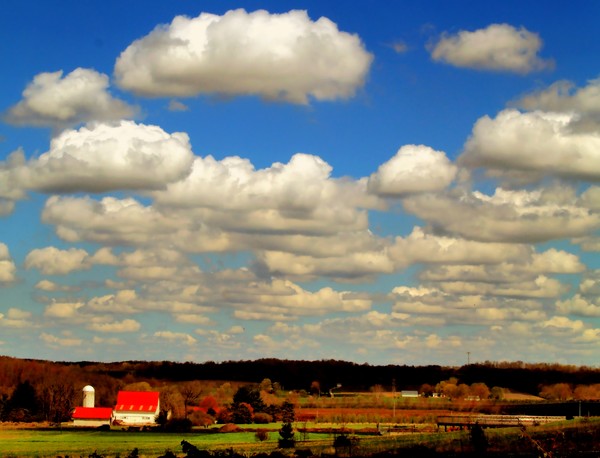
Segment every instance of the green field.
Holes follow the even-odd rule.
[[[84,430],[71,428],[57,429],[26,429],[0,426],[0,458],[38,457],[87,457],[95,452],[107,458],[126,457],[137,447],[140,457],[153,458],[162,455],[168,450],[179,456],[184,456],[180,441],[185,440],[200,449],[213,451],[233,448],[237,452],[247,456],[261,452],[269,453],[277,448],[279,435],[277,431],[280,425],[264,425],[269,431],[269,439],[263,442],[256,441],[255,432],[210,433],[203,429],[189,433],[136,432],[114,430],[108,431]],[[540,447],[570,456],[567,452],[582,451],[597,451],[600,440],[600,418],[573,420],[527,428],[527,435],[518,427],[485,430],[490,449],[496,452],[513,452],[536,453]],[[410,433],[378,436],[358,435],[359,443],[354,456],[368,456],[374,453],[420,446],[434,450],[441,455],[465,450],[470,451],[469,431],[425,433],[417,431]],[[323,451],[331,455],[334,436],[333,432],[310,432],[306,435],[296,430],[297,449],[309,449],[318,457]],[[344,425],[352,429],[367,425]],[[317,424],[307,424],[309,428]],[[339,424],[330,426],[339,428]]]
[[[167,450],[181,455],[181,441],[186,440],[201,449],[222,449],[231,447],[249,452],[270,451],[277,447],[278,433],[274,431],[269,433],[269,439],[263,442],[257,442],[254,432],[212,433],[203,432],[181,433],[134,432],[118,431],[96,431],[68,429],[57,430],[9,429],[0,429],[0,457],[52,457],[68,455],[72,457],[87,456],[94,452],[109,457],[126,456],[136,447],[141,455],[152,457],[162,455]],[[310,438],[313,445],[331,443],[329,434],[310,433]]]

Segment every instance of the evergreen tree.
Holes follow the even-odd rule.
[[[293,448],[295,445],[294,432],[292,423],[288,422],[284,423],[279,431],[280,438],[278,444],[280,448]]]
[[[286,401],[280,406],[281,418],[282,422],[287,423],[291,423],[295,421],[295,412],[294,405],[291,403]]]

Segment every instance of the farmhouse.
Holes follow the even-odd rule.
[[[112,420],[113,424],[137,426],[155,425],[160,411],[159,392],[148,392],[118,391],[117,402],[113,412]]]

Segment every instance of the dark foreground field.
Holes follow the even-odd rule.
[[[278,448],[278,435],[272,424],[268,439],[258,442],[254,431],[212,434],[202,431],[187,433],[129,432],[121,431],[82,431],[71,429],[54,430],[35,428],[15,428],[5,424],[0,429],[0,457],[90,457],[94,458],[175,457],[203,458],[266,457],[358,457],[463,457],[471,456],[510,457],[600,457],[600,419],[579,419],[543,426],[531,427],[524,430],[517,428],[487,429],[479,436],[467,430],[444,433],[409,433],[377,436],[361,435],[349,432],[340,436],[339,431],[323,432],[323,425],[319,426],[319,434],[311,430],[296,433],[295,448],[283,449]]]

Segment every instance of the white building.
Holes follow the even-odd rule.
[[[159,392],[147,392],[119,391],[116,405],[113,411],[112,418],[112,423],[116,425],[137,426],[148,426],[155,425],[160,411]]]

